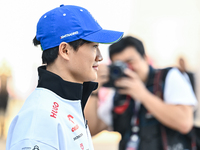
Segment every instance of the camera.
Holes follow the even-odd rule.
[[[121,61],[117,61],[108,66],[109,68],[109,81],[102,86],[107,87],[112,87],[116,88],[114,84],[115,80],[119,79],[119,78],[127,76],[124,74],[124,70],[129,67],[127,65],[127,64]]]

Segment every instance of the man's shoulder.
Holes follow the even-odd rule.
[[[45,114],[45,112],[47,112],[50,110],[47,108],[51,107],[49,108],[51,109],[53,103],[51,102],[56,100],[56,98],[55,98],[44,89],[40,89],[36,88],[25,101],[23,105],[18,114],[21,116],[34,115],[41,116]]]
[[[17,118],[17,126],[19,123],[19,129],[26,129],[26,131],[30,130],[31,131],[41,129],[46,126],[55,126],[59,123],[59,119],[55,119],[56,116],[57,118],[58,107],[57,100],[56,98],[52,98],[52,95],[48,95],[46,91],[45,90],[37,89],[26,99],[26,100],[23,105],[19,112],[15,118]]]
[[[177,67],[165,67],[167,68],[157,69],[156,70],[156,71],[158,77],[158,73],[164,82],[168,82],[167,79],[168,78],[170,77],[171,78],[175,79],[181,77],[179,76],[184,76],[182,74]]]
[[[174,69],[177,69],[173,67],[167,67],[163,68],[155,69],[156,72],[159,72],[163,74],[167,74],[169,72]]]
[[[27,142],[23,140],[29,139],[43,141],[44,143],[48,141],[49,140],[52,140],[52,135],[56,135],[57,134],[55,128],[56,130],[59,123],[59,120],[54,118],[50,116],[52,114],[44,109],[40,109],[31,108],[24,110],[25,109],[20,110],[20,111],[16,117],[13,120],[9,128],[8,138],[6,139],[11,140],[12,140],[12,144],[18,143],[21,141]],[[54,140],[56,140],[57,137],[56,136]]]
[[[176,88],[180,89],[184,87],[182,86],[186,87],[184,86],[188,86],[188,82],[186,78],[181,72],[178,68],[174,67],[173,67],[169,69],[168,68],[165,74],[165,80],[164,78],[165,85],[170,86],[170,88],[174,89],[174,87],[178,87]]]
[[[166,77],[171,79],[176,80],[177,78],[181,78],[185,79],[184,75],[183,75],[179,69],[175,67],[174,67],[172,68],[168,71],[168,72]]]
[[[164,94],[164,98],[165,102],[169,103],[170,104],[191,105],[195,106],[197,102],[194,92],[190,83],[188,79],[180,72],[178,68],[172,68],[168,73],[166,77],[165,83]]]
[[[56,115],[57,115],[56,112],[55,107],[53,107],[53,102],[52,105],[48,107],[40,106],[42,104],[38,103],[39,104],[35,105],[34,106],[29,103],[30,104],[25,104],[25,106],[21,108],[21,109],[17,115],[16,116],[14,120],[17,120],[13,123],[15,123],[18,129],[25,130],[28,132],[28,130],[32,131],[40,129],[45,128],[45,126],[48,126],[48,128],[51,126],[55,126],[59,123],[59,119],[55,119]],[[54,113],[54,115],[52,115],[52,110]]]

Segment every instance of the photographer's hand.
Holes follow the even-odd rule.
[[[115,82],[115,86],[120,87],[120,89],[118,89],[118,92],[121,94],[128,95],[132,97],[132,98],[136,100],[141,101],[144,99],[144,95],[149,92],[146,88],[144,84],[137,74],[133,71],[129,69],[127,69],[123,72],[129,77],[123,77],[119,79]]]
[[[188,133],[191,129],[193,124],[193,111],[192,106],[188,105],[177,105],[169,104],[165,103],[162,99],[155,95],[149,92],[146,88],[144,84],[139,78],[136,73],[130,70],[131,69],[127,69],[126,68],[125,73],[128,77],[123,77],[116,81],[116,86],[119,87],[124,88],[118,90],[119,93],[131,96],[134,100],[136,100],[140,101],[149,112],[157,119],[163,124],[170,128],[174,129],[178,131],[183,134],[184,134]]]

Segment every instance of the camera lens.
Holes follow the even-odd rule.
[[[116,79],[122,76],[123,72],[122,71],[119,67],[113,67],[110,72],[111,72],[111,75],[113,79]]]

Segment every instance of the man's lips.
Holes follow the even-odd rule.
[[[97,70],[98,70],[98,65],[93,66],[94,69]]]

